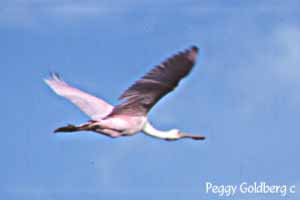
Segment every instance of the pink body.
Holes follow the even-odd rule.
[[[94,124],[97,125],[98,125],[104,128],[116,130],[118,130],[123,133],[127,135],[132,135],[141,131],[147,121],[147,118],[143,116],[131,116],[119,115],[115,115],[117,116],[113,116],[106,119],[100,120]]]

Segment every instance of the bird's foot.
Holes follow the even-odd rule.
[[[77,127],[74,125],[69,124],[68,126],[58,128],[54,130],[54,133],[61,132],[71,132],[78,131],[78,127]]]

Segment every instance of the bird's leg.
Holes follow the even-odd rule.
[[[54,133],[61,132],[69,132],[82,131],[86,130],[87,131],[92,130],[91,127],[92,129],[91,124],[93,123],[89,122],[84,124],[83,125],[77,126],[70,124],[67,126],[61,127],[54,130]]]
[[[120,131],[101,126],[97,121],[90,121],[82,125],[78,126],[73,125],[69,124],[68,126],[58,128],[54,131],[55,133],[60,132],[67,132],[84,131],[92,131],[114,138],[122,136],[122,134]]]
[[[61,127],[54,130],[54,133],[61,132],[71,132],[78,131],[78,127],[77,127],[74,125],[69,124],[68,126]]]

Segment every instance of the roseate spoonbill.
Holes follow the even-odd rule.
[[[147,114],[152,107],[164,96],[171,91],[177,86],[181,79],[188,75],[195,63],[198,52],[198,48],[195,46],[194,46],[169,58],[154,68],[131,86],[121,95],[119,99],[124,101],[114,107],[103,100],[84,92],[69,85],[60,78],[58,74],[53,74],[50,78],[45,80],[49,87],[57,94],[64,97],[80,108],[80,109],[92,119],[88,122],[78,126],[70,125],[56,129],[54,132],[92,131],[114,138],[122,136],[130,136],[142,131],[146,134],[158,138],[168,140],[175,140],[183,138],[189,138],[197,140],[204,140],[204,136],[193,135],[180,132],[178,129],[174,129],[166,131],[162,131],[155,129],[147,119]]]

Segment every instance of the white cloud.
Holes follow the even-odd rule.
[[[0,25],[14,26],[23,27],[42,24],[46,22],[66,22],[82,20],[89,19],[93,19],[101,17],[108,17],[121,16],[127,13],[134,6],[128,2],[125,2],[117,4],[110,3],[110,1],[73,1],[65,0],[59,1],[55,0],[51,1],[47,0],[42,1],[30,0],[26,1],[22,0],[13,0],[5,2],[0,2],[0,6],[1,10],[0,15]]]
[[[300,83],[300,32],[300,28],[292,27],[287,27],[276,31],[274,37],[281,50],[281,55],[279,55],[273,60],[277,63],[274,63],[276,68],[275,69],[277,74],[276,74],[279,79],[286,82],[295,82]]]
[[[110,12],[109,8],[102,6],[91,4],[67,4],[63,5],[58,5],[54,6],[48,10],[51,14],[59,16],[72,17],[91,17],[105,14],[109,14]]]
[[[258,38],[248,38],[253,43],[246,43],[248,52],[249,51],[246,59],[248,60],[242,63],[243,66],[234,69],[227,78],[230,88],[235,88],[239,90],[242,97],[240,102],[245,112],[249,112],[256,111],[271,105],[275,102],[277,97],[282,98],[284,97],[289,106],[300,104],[300,98],[299,94],[300,84],[300,29],[291,25],[289,26],[279,26],[272,31],[269,35],[261,36]]]

